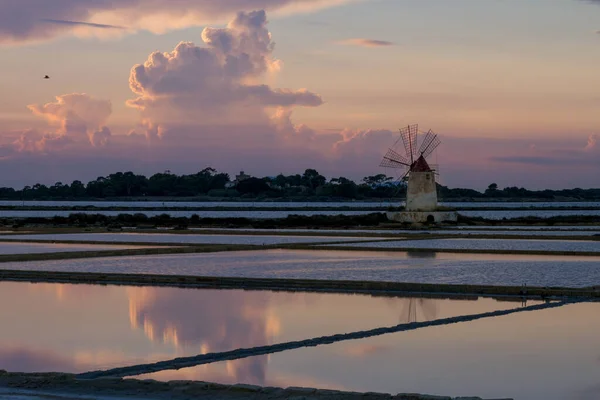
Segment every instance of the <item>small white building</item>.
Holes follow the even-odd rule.
[[[382,162],[382,166],[403,167],[408,167],[407,178],[407,189],[405,210],[400,212],[390,212],[386,214],[389,220],[406,223],[434,223],[448,221],[457,221],[458,215],[455,211],[443,211],[438,209],[436,174],[425,159],[439,143],[438,137],[429,130],[418,153],[419,157],[413,162],[414,150],[416,146],[416,127],[410,126],[405,131],[401,130],[402,137],[405,142],[405,146],[407,150],[407,157],[400,156],[397,151],[390,149]]]
[[[420,156],[411,167],[408,180],[405,211],[435,211],[437,208],[437,191],[434,172],[429,166],[424,157]]]

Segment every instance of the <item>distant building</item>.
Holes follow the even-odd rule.
[[[251,178],[251,176],[244,173],[243,169],[238,176],[237,174],[236,176],[235,183],[238,183],[249,178]]]
[[[246,173],[242,170],[239,174],[235,176],[235,180],[231,182],[228,182],[225,186],[225,188],[230,188],[235,187],[238,183],[252,177],[250,175],[244,174]]]

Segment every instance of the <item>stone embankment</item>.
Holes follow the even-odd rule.
[[[384,281],[336,280],[233,277],[222,277],[179,275],[110,273],[46,271],[0,269],[0,281],[20,281],[57,283],[162,286],[194,288],[295,291],[308,291],[342,293],[364,293],[376,295],[400,295],[405,294],[431,296],[447,295],[462,296],[466,295],[539,299],[562,298],[580,298],[593,299],[600,298],[600,289],[596,287],[584,288],[475,285],[413,283]]]
[[[282,388],[274,387],[263,387],[243,384],[229,385],[198,381],[179,381],[161,382],[153,380],[146,380],[111,378],[79,381],[73,374],[59,373],[11,373],[0,370],[0,397],[43,399],[53,398],[59,400],[72,399],[76,396],[91,396],[95,398],[112,399],[133,398],[149,400],[178,399],[231,400],[235,399],[276,400],[339,400],[343,399],[354,400],[485,400],[479,397],[454,397],[409,393],[401,393],[394,395],[386,393],[366,392],[365,393],[311,388],[295,387]],[[494,400],[513,400],[507,398]]]

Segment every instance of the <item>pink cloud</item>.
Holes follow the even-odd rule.
[[[282,63],[272,56],[274,45],[267,27],[267,20],[265,11],[255,11],[248,13],[240,13],[224,28],[205,28],[201,35],[207,47],[201,47],[189,42],[180,42],[172,52],[165,53],[155,52],[150,55],[144,64],[138,64],[132,68],[129,80],[130,88],[138,97],[127,101],[128,105],[139,110],[141,115],[140,127],[145,128],[147,137],[162,137],[167,131],[171,136],[195,126],[200,135],[212,126],[227,125],[235,129],[236,125],[254,126],[261,131],[275,133],[269,117],[269,109],[285,108],[289,109],[295,106],[319,107],[323,102],[320,96],[307,90],[274,89],[267,85],[257,82],[268,73],[279,69]]]
[[[337,44],[346,45],[350,45],[362,47],[367,47],[371,48],[378,47],[386,47],[395,45],[393,42],[383,40],[379,40],[363,38],[352,38],[336,42]]]
[[[97,0],[93,1],[65,0],[40,1],[35,0],[0,1],[0,43],[15,43],[48,40],[62,35],[71,34],[86,36],[120,35],[142,29],[157,33],[161,33],[169,30],[201,25],[229,18],[240,10],[255,9],[264,9],[281,13],[307,12],[348,2],[350,0],[237,0],[233,1],[191,0],[166,1],[160,0]]]
[[[588,138],[587,144],[585,148],[586,151],[590,151],[596,148],[597,148],[598,134],[591,134]]]
[[[44,134],[38,132],[34,130],[30,130],[21,134],[18,140],[12,143],[15,145],[18,152],[26,152],[33,153],[53,151],[59,150],[74,142],[72,139],[65,135],[48,133]]]
[[[324,103],[320,95],[305,89],[298,90],[274,88],[265,84],[267,76],[283,68],[283,63],[273,56],[273,43],[264,10],[238,14],[225,28],[207,28],[202,32],[203,46],[183,41],[172,52],[153,52],[144,63],[136,65],[130,71],[130,87],[135,96],[127,104],[139,112],[139,122],[127,135],[113,134],[107,126],[111,113],[111,102],[76,93],[57,96],[56,101],[41,105],[30,105],[29,109],[52,128],[27,129],[20,132],[0,132],[0,176],[4,185],[21,186],[38,182],[51,183],[76,179],[87,180],[122,170],[134,170],[139,173],[150,174],[169,169],[175,173],[190,173],[208,165],[230,174],[242,170],[258,176],[300,172],[307,168],[315,168],[328,177],[344,176],[355,179],[378,173],[394,173],[378,166],[384,152],[399,137],[396,131],[385,129],[347,129],[323,130],[292,121],[296,107],[317,107]],[[581,142],[550,140],[536,143],[535,151],[529,148],[532,139],[458,138],[438,127],[443,134],[439,153],[443,185],[485,188],[493,180],[499,184],[530,186],[535,183],[549,187],[579,185],[584,187],[597,172],[598,161],[591,152],[583,150]],[[597,137],[593,135],[588,139],[588,150],[595,147]],[[115,128],[125,134],[131,126]],[[101,149],[108,144],[111,152]],[[547,182],[540,180],[540,176],[548,177]]]
[[[31,136],[36,136],[31,133],[22,138],[20,149],[32,151],[34,147],[45,150],[47,142],[51,141],[64,143],[85,138],[94,146],[106,145],[111,135],[110,129],[104,125],[112,112],[110,101],[96,99],[86,94],[75,93],[56,96],[56,101],[42,105],[33,104],[28,106],[34,115],[40,116],[57,129],[55,133],[43,135],[43,137],[32,142]]]

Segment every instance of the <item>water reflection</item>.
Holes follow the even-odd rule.
[[[435,302],[431,300],[422,298],[409,298],[407,302],[405,302],[401,316],[400,321],[403,322],[409,323],[418,321],[417,316],[419,310],[424,316],[423,320],[434,320],[437,316],[437,310]]]
[[[433,259],[437,258],[437,253],[435,252],[423,251],[419,251],[410,250],[406,251],[407,258],[424,259]]]
[[[19,346],[12,348],[4,348],[4,345],[0,350],[0,366],[10,366],[11,371],[69,371],[78,370],[76,363],[71,358],[60,355],[50,351],[46,351],[38,349],[34,350]]]
[[[407,319],[430,319],[516,307],[518,303],[499,302],[492,299],[455,300],[338,294],[301,293],[231,290],[185,289],[161,287],[138,287],[0,282],[0,304],[11,304],[0,309],[0,368],[15,371],[55,371],[76,372],[171,359],[177,357],[245,348],[394,325]],[[270,356],[262,356],[223,363],[209,375],[220,382],[246,382],[264,385],[269,383]],[[350,351],[355,358],[386,351],[382,347],[367,347]],[[291,374],[282,381],[291,384],[304,380],[296,374]],[[310,378],[311,383],[326,387],[327,383]]]
[[[143,329],[149,340],[172,344],[179,349],[184,349],[186,353],[200,353],[217,352],[240,348],[249,348],[273,343],[275,338],[281,334],[281,323],[270,304],[273,299],[273,293],[267,292],[223,291],[213,290],[185,290],[174,288],[136,288],[128,288],[130,321],[133,329]],[[239,360],[228,364],[228,374],[236,379],[264,382],[267,356]],[[294,303],[299,296],[288,293],[279,293],[276,298],[279,307]],[[313,296],[306,305],[318,300]]]
[[[292,375],[305,379],[319,379],[327,381],[332,388],[361,391],[404,392],[416,392],[452,396],[465,396],[476,395],[485,398],[507,398],[537,400],[570,400],[597,399],[600,392],[598,381],[600,366],[598,355],[600,319],[596,318],[600,303],[583,303],[547,310],[520,313],[507,316],[381,336],[360,340],[335,343],[331,345],[273,354],[267,371],[266,384],[271,385]],[[157,379],[219,379],[223,366],[219,363],[197,368],[190,368],[179,371],[168,371],[144,376]],[[445,303],[433,300],[438,306]]]

